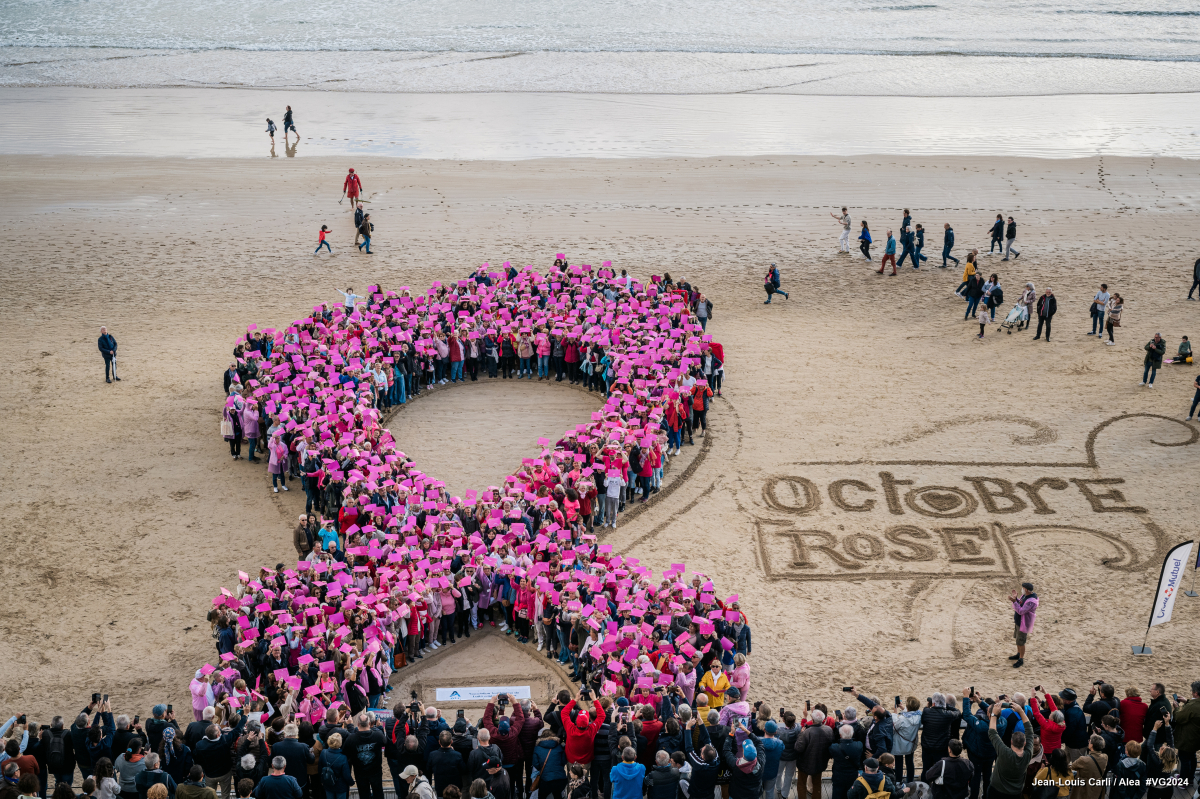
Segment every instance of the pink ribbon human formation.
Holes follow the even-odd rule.
[[[616,276],[606,260],[599,271],[587,266],[556,267],[542,276],[531,267],[492,272],[486,264],[471,277],[446,286],[436,282],[423,294],[372,288],[363,305],[323,304],[283,329],[262,329],[265,345],[251,352],[257,375],[228,400],[259,404],[277,437],[285,431],[322,457],[322,481],[331,481],[342,497],[336,554],[316,553],[289,568],[261,569],[256,580],[241,571],[235,592],[222,588],[212,603],[220,665],[204,664],[191,684],[196,712],[222,697],[235,706],[269,702],[320,723],[328,706],[347,701],[354,684],[373,694],[389,680],[407,636],[420,635],[439,613],[464,608],[464,592],[483,616],[499,604],[508,623],[553,616],[572,625],[577,675],[602,693],[632,696],[695,680],[715,657],[730,661],[746,622],[735,595],[720,600],[709,578],[675,562],[660,575],[588,534],[585,519],[550,505],[566,488],[593,489],[610,475],[627,476],[627,447],[661,448],[674,404],[693,401],[685,382],[711,341],[693,314],[686,294]],[[569,428],[554,445],[543,437],[541,457],[529,459],[500,486],[451,498],[442,482],[421,472],[383,427],[369,371],[389,367],[397,350],[410,345],[419,353],[434,353],[434,330],[469,339],[543,333],[565,336],[603,352],[609,395],[588,422]]]

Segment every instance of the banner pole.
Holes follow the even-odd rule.
[[[1142,646],[1133,646],[1132,651],[1134,655],[1149,655],[1153,654],[1153,650],[1146,645],[1148,641],[1148,637],[1151,627],[1148,625]]]
[[[1193,574],[1193,580],[1192,585],[1190,590],[1184,592],[1184,595],[1193,598],[1199,596],[1195,590],[1197,572],[1200,572],[1200,567],[1194,569]]]

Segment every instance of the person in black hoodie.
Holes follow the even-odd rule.
[[[503,756],[498,746],[490,743],[490,733],[485,729],[479,729],[478,734],[479,746],[472,751],[467,758],[466,770],[468,779],[472,781],[476,779],[487,779],[486,763],[490,760],[502,761]]]
[[[665,751],[659,750],[656,754],[654,767],[646,773],[644,780],[644,792],[647,799],[676,799],[680,783],[680,772],[672,765],[670,754]]]
[[[1192,294],[1200,285],[1200,258],[1198,258],[1195,263],[1193,269],[1193,282],[1187,297],[1188,300],[1194,300]]]
[[[991,226],[990,230],[991,236],[991,246],[989,250],[989,256],[999,247],[1000,252],[1003,253],[1004,222],[1002,214],[997,214],[995,222]]]
[[[1001,260],[1008,261],[1010,256],[1014,258],[1019,258],[1020,252],[1015,249],[1016,239],[1016,224],[1013,217],[1009,215],[1006,236],[1005,257]]]
[[[971,779],[974,769],[973,764],[966,758],[961,757],[963,746],[961,741],[952,739],[948,745],[949,755],[926,767],[920,779],[930,785],[933,799],[966,799],[969,793]]]
[[[692,766],[689,783],[689,796],[693,799],[713,799],[720,763],[718,755],[714,747],[707,742],[707,733],[703,725],[698,725],[694,718],[688,721],[684,731],[684,750]],[[705,738],[704,742],[699,741],[694,734]]]
[[[961,719],[961,715],[957,709],[951,709],[945,694],[935,693],[931,698],[931,706],[923,709],[921,720],[921,745],[922,763],[934,763],[948,755],[948,744],[951,739],[957,737]],[[950,702],[956,701],[951,694]]]
[[[69,785],[71,784],[76,764],[74,749],[74,741],[70,732],[64,728],[64,721],[62,716],[54,716],[49,729],[47,744],[45,750],[47,772],[55,775],[56,783],[63,782]]]
[[[1106,776],[1112,773],[1120,759],[1121,753],[1124,743],[1124,732],[1119,725],[1117,716],[1103,716],[1102,725],[1098,732],[1105,742],[1103,752],[1108,758],[1105,770]]]
[[[198,742],[193,753],[193,761],[204,769],[206,785],[215,789],[220,786],[223,799],[227,799],[232,793],[232,781],[234,761],[231,752],[234,743],[240,735],[246,722],[246,716],[240,715],[234,728],[223,734],[217,725],[210,724],[203,739]]]
[[[454,785],[461,785],[465,766],[461,755],[452,746],[453,736],[450,731],[443,731],[438,738],[439,748],[428,755],[423,772],[431,777],[436,795],[441,798],[447,786]]]

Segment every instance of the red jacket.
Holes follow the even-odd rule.
[[[594,700],[594,707],[596,714],[596,719],[583,727],[579,727],[576,721],[572,721],[570,714],[575,705],[575,700],[571,700],[560,712],[562,722],[566,735],[566,757],[569,764],[580,763],[591,763],[594,755],[594,739],[599,729],[606,722],[605,713],[599,701]],[[588,715],[581,711],[579,718],[587,720]]]
[[[1039,725],[1043,751],[1055,751],[1060,747],[1062,735],[1066,728],[1065,724],[1056,724],[1040,713],[1040,704],[1035,698],[1031,696],[1030,706]],[[1053,698],[1047,694],[1046,698],[1048,711],[1052,715],[1057,708]]]
[[[1144,720],[1149,708],[1147,704],[1139,697],[1127,697],[1119,702],[1119,712],[1121,723],[1121,727],[1124,732],[1124,742],[1141,741],[1143,737],[1142,733]]]

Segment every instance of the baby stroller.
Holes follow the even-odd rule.
[[[1017,303],[1010,311],[999,327],[1011,335],[1014,329],[1020,331],[1028,325],[1029,319],[1028,309],[1021,303]]]

